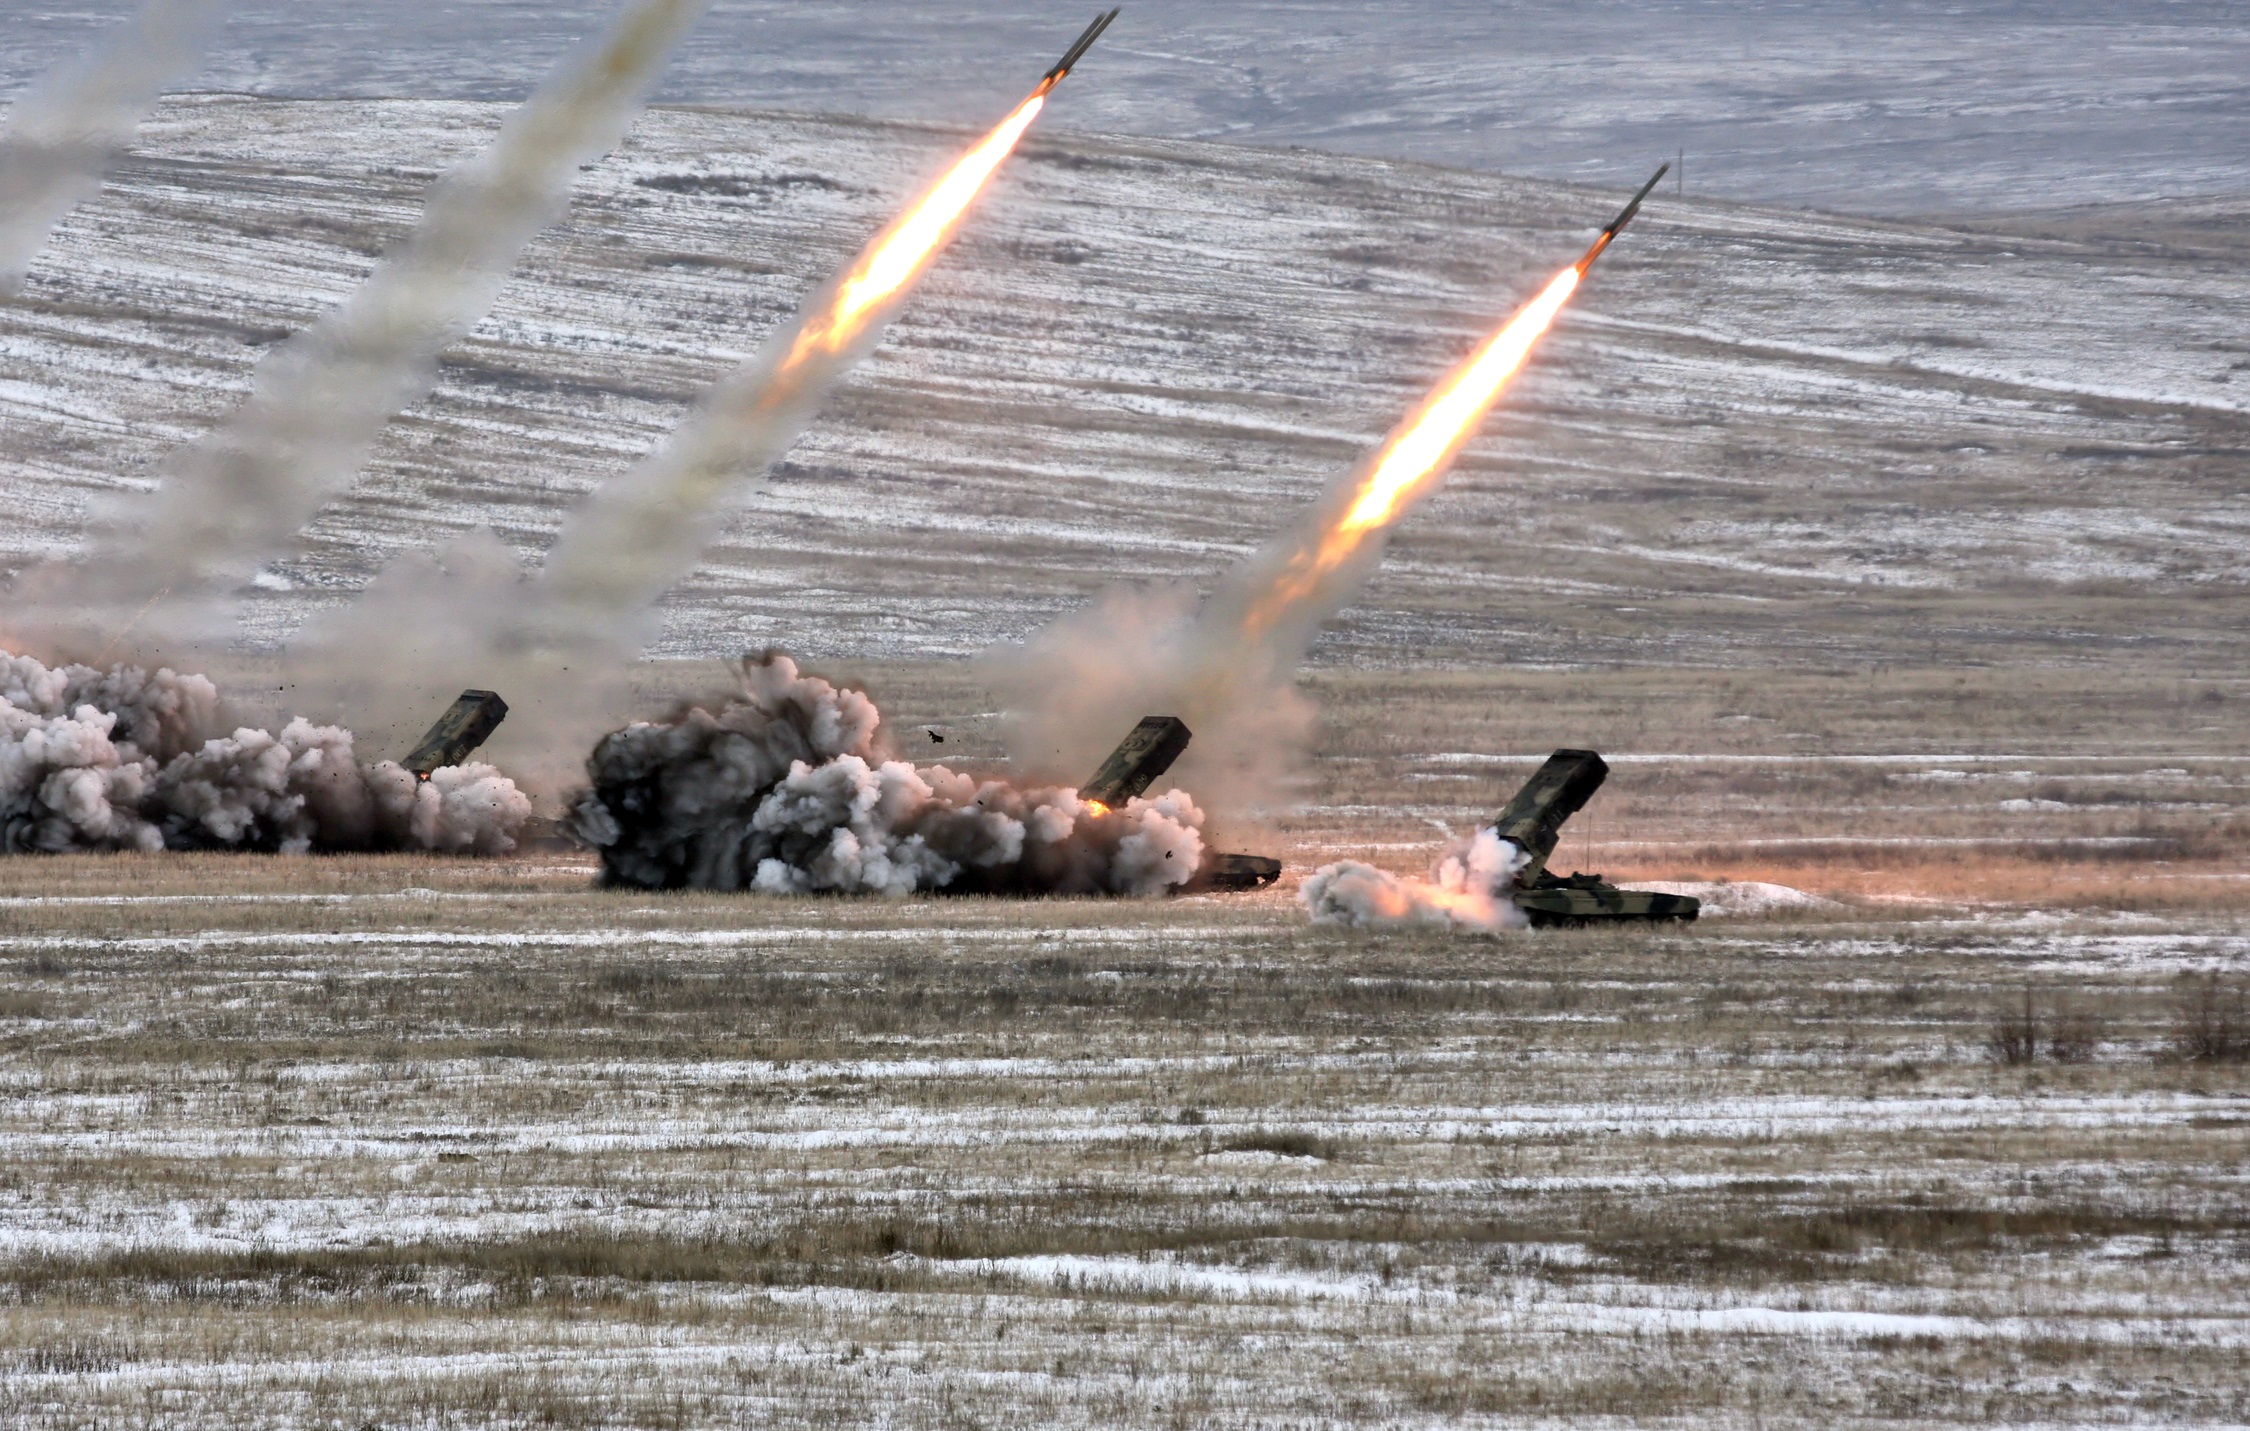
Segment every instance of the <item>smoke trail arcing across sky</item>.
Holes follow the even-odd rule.
[[[1304,519],[1237,567],[1200,609],[1182,592],[1114,592],[989,663],[990,676],[1011,713],[1010,749],[1033,768],[1086,762],[1124,709],[1178,714],[1196,731],[1197,745],[1182,762],[1182,778],[1219,807],[1269,802],[1312,726],[1313,712],[1292,685],[1294,671],[1318,628],[1357,593],[1378,561],[1388,534],[1422,497],[1435,488],[1569,299],[1623,218],[1577,263],[1564,269],[1445,378],[1371,455],[1336,483]]]
[[[0,297],[15,294],[55,226],[76,206],[94,193],[166,86],[198,69],[227,7],[227,0],[148,0],[133,18],[105,33],[89,53],[54,67],[13,102],[0,146]]]
[[[284,549],[326,500],[348,485],[389,419],[432,387],[437,355],[488,313],[521,249],[559,214],[577,170],[620,142],[640,108],[645,89],[710,0],[633,0],[598,40],[575,51],[504,123],[495,142],[434,185],[417,228],[340,307],[261,361],[250,398],[217,429],[174,455],[159,489],[98,538],[89,560],[59,583],[61,616],[119,624],[142,615],[153,644],[188,643],[211,635],[214,603]]]
[[[576,776],[576,761],[558,763],[557,752],[579,750],[618,714],[622,676],[645,642],[656,601],[692,570],[728,509],[812,421],[832,387],[875,345],[1035,119],[1072,60],[1108,21],[1105,16],[1018,105],[916,197],[749,359],[709,389],[677,432],[640,464],[599,487],[569,519],[538,576],[518,581],[505,554],[488,538],[455,542],[438,558],[411,557],[376,581],[359,602],[312,634],[305,652],[339,703],[395,729],[449,688],[472,683],[503,690],[511,704],[511,722],[501,734],[526,779],[550,792]]]

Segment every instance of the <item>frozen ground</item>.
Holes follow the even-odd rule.
[[[582,865],[184,858],[137,866],[136,889],[190,898],[116,902],[118,861],[72,858],[0,870],[0,1418],[38,1426],[689,1425],[1261,1426],[1595,1424],[2225,1423],[2248,1415],[2244,1065],[2187,1056],[2198,1018],[2239,1016],[2250,953],[2236,914],[1905,916],[1864,902],[1661,934],[1369,939],[1310,930],[1279,897],[1179,905],[803,902],[584,893]],[[1992,1049],[2029,999],[2036,1056],[2011,1066]]]
[[[2250,191],[2250,32],[2224,0],[2125,6],[2016,0],[1965,6],[1928,0],[1576,4],[1555,0],[1495,5],[1478,0],[1233,0],[1223,5],[1137,0],[1065,93],[1072,124],[1089,129],[1321,149],[1610,184],[1634,181],[1684,147],[1692,189],[1713,196],[1868,213],[1994,212]],[[660,93],[671,100],[971,121],[1051,60],[1097,7],[1046,3],[721,2],[683,49]],[[341,0],[243,0],[199,86],[296,97],[500,98],[523,93],[563,49],[613,8],[606,0],[346,3]],[[126,0],[12,7],[0,44],[0,86],[12,87],[125,11]]]
[[[1437,499],[1405,526],[1368,595],[1323,640],[1323,662],[1813,664],[2097,661],[2171,675],[2242,668],[2250,376],[2242,242],[2225,203],[1955,229],[1788,214],[1696,199],[1652,202]],[[1026,633],[1112,579],[1208,580],[1369,447],[1441,368],[1580,247],[1616,193],[1357,158],[1039,132],[898,326],[674,601],[664,654],[717,655],[778,639],[821,659],[966,653]],[[491,319],[449,356],[439,392],[392,427],[361,483],[253,595],[250,634],[269,642],[367,579],[386,557],[484,524],[535,556],[574,497],[654,444],[702,384],[751,347],[959,140],[951,131],[870,121],[672,109],[650,114],[625,150],[584,175],[571,222],[534,248]],[[235,402],[259,353],[336,301],[410,221],[431,174],[488,134],[502,110],[470,103],[212,100],[169,103],[105,195],[73,218],[0,322],[1,544],[14,562],[71,548],[90,502],[150,479],[163,455]]]

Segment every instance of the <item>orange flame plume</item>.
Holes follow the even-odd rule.
[[[1246,635],[1263,635],[1292,607],[1316,591],[1325,579],[1352,559],[1372,536],[1389,528],[1445,471],[1575,291],[1587,264],[1585,260],[1562,270],[1550,284],[1457,369],[1394,432],[1370,462],[1348,506],[1316,538],[1297,548],[1277,575],[1249,606],[1244,619]]]
[[[827,308],[807,318],[782,368],[785,374],[812,356],[841,354],[889,299],[916,280],[946,241],[956,224],[1043,108],[1055,79],[1050,77],[953,166],[946,175],[872,241],[836,285]]]

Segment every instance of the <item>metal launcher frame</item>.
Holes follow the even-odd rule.
[[[1091,779],[1079,791],[1080,797],[1113,809],[1144,793],[1185,752],[1193,736],[1183,720],[1175,716],[1144,716],[1104,761]],[[1182,889],[1189,892],[1248,891],[1275,883],[1282,871],[1281,861],[1262,856],[1207,851],[1194,877]]]
[[[471,689],[460,694],[401,763],[419,779],[427,780],[436,768],[461,764],[491,736],[509,711],[505,702],[495,692]]]
[[[1597,874],[1555,875],[1546,868],[1559,840],[1561,826],[1581,810],[1606,780],[1609,768],[1597,752],[1565,748],[1555,751],[1517,792],[1493,823],[1494,832],[1523,851],[1527,861],[1516,873],[1509,896],[1535,927],[1572,926],[1611,922],[1689,922],[1700,916],[1700,901],[1690,896],[1618,888]]]

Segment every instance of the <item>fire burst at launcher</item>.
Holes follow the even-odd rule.
[[[1256,638],[1273,628],[1283,615],[1319,590],[1327,578],[1350,562],[1372,536],[1387,530],[1445,471],[1576,290],[1584,275],[1636,213],[1670,166],[1664,164],[1602,232],[1579,260],[1562,270],[1533,301],[1516,314],[1446,380],[1394,432],[1368,464],[1346,507],[1295,550],[1243,615],[1243,634]]]

